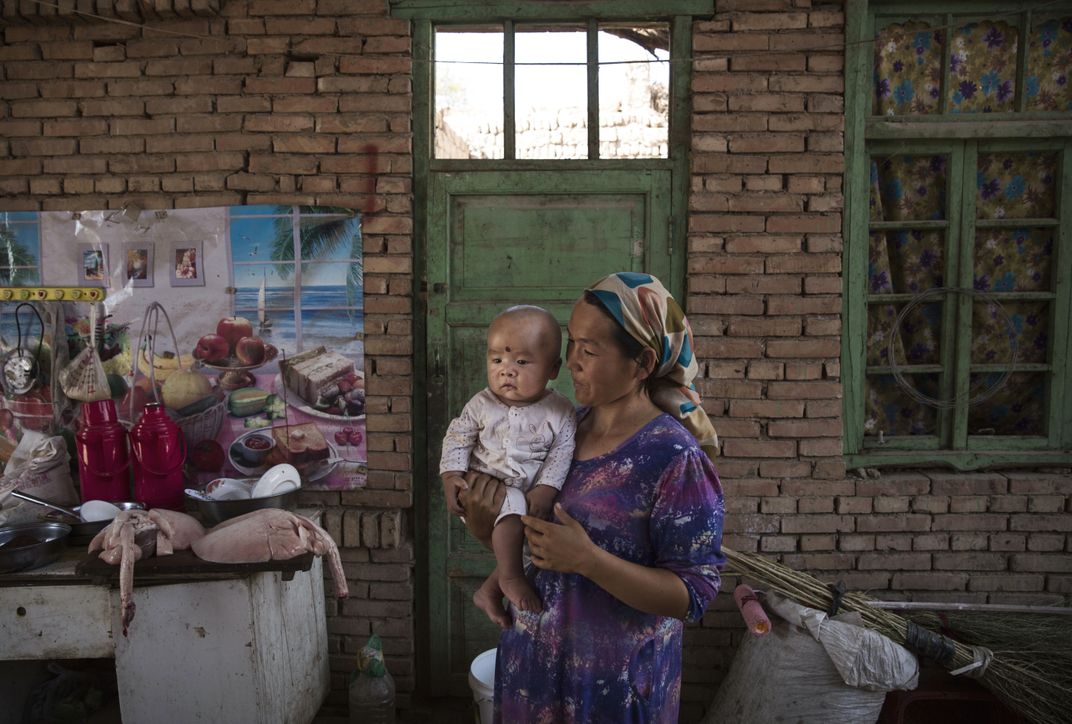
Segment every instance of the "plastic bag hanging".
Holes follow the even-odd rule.
[[[97,304],[90,304],[90,344],[78,354],[71,363],[58,374],[59,382],[68,398],[86,402],[110,399],[111,392],[107,377],[97,349]]]

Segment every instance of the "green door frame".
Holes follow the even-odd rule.
[[[699,0],[608,0],[555,4],[553,18],[546,18],[547,3],[501,2],[451,4],[450,0],[390,0],[392,16],[412,18],[413,89],[414,291],[414,328],[413,451],[430,450],[426,420],[429,408],[427,379],[430,363],[427,345],[427,293],[429,177],[433,172],[478,169],[524,170],[665,168],[671,171],[671,270],[668,284],[678,299],[685,299],[686,244],[691,124],[692,16],[711,17],[713,9],[710,3]],[[497,161],[440,160],[432,159],[433,135],[432,62],[434,21],[462,20],[490,22],[506,19],[573,21],[594,17],[598,19],[663,20],[670,22],[671,34],[668,160]],[[415,571],[415,643],[417,663],[416,691],[427,692],[433,672],[429,654],[430,614],[428,555],[430,526],[427,484],[432,463],[426,455],[413,455]]]

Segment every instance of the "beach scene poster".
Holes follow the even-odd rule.
[[[238,474],[256,474],[258,470],[242,457],[245,441],[259,430],[272,432],[276,439],[276,447],[313,448],[302,474],[306,488],[325,490],[352,489],[365,485],[367,466],[364,405],[363,276],[360,217],[355,211],[341,208],[262,205],[229,208],[229,228],[235,316],[245,319],[268,349],[264,363],[248,371],[254,382],[236,395],[243,400],[267,392],[269,402],[257,415],[238,414],[253,408],[233,405],[218,439]],[[290,433],[274,430],[286,424]],[[292,458],[305,454],[291,451]],[[292,439],[296,428],[298,444]]]

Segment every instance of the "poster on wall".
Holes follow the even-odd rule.
[[[220,477],[256,478],[274,464],[286,462],[298,467],[307,490],[344,490],[362,487],[366,480],[362,240],[359,214],[344,208],[272,205],[159,211],[134,209],[72,212],[0,212],[0,355],[9,355],[18,345],[13,313],[20,289],[101,286],[105,297],[97,306],[97,332],[90,329],[90,304],[71,300],[34,302],[64,321],[45,347],[65,346],[62,360],[73,359],[95,338],[119,416],[130,425],[148,402],[160,399],[183,431],[188,446],[187,473],[192,486]],[[60,412],[42,389],[33,401],[4,389],[0,403],[0,463],[23,429],[53,430],[78,426],[77,402]],[[158,302],[166,313],[166,321],[145,313],[151,302]]]

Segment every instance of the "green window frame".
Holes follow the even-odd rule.
[[[846,155],[844,332],[842,350],[846,463],[850,467],[941,463],[965,470],[998,465],[1066,464],[1072,461],[1072,295],[1072,125],[1068,112],[1030,111],[1025,102],[1027,36],[1037,12],[1072,14],[1072,3],[1024,2],[1015,4],[986,2],[902,3],[859,1],[848,4],[846,35]],[[976,230],[1017,227],[1043,228],[1052,231],[1054,251],[1049,289],[993,292],[991,298],[1003,304],[1034,303],[1049,305],[1048,354],[1044,361],[986,364],[972,358],[972,317],[975,298],[965,293],[949,292],[932,298],[942,303],[937,357],[928,364],[906,365],[908,374],[931,374],[936,378],[937,400],[954,400],[948,409],[937,409],[932,434],[877,436],[865,429],[868,377],[891,373],[891,367],[867,362],[868,310],[876,305],[905,305],[916,296],[912,293],[870,293],[868,268],[871,234],[896,228],[926,230],[943,236],[944,285],[962,290],[974,289]],[[957,113],[951,106],[949,50],[943,52],[936,108],[916,115],[880,115],[873,109],[875,93],[875,39],[886,25],[923,19],[947,32],[970,21],[999,18],[1019,32],[1013,110],[991,113]],[[976,172],[979,155],[991,153],[1014,154],[1040,152],[1056,156],[1054,215],[1038,219],[978,219],[976,207]],[[921,155],[943,155],[947,162],[944,219],[879,222],[870,218],[871,170],[874,158]],[[1041,435],[970,435],[968,401],[976,388],[971,387],[972,374],[1008,373],[1038,374],[1046,377]]]

